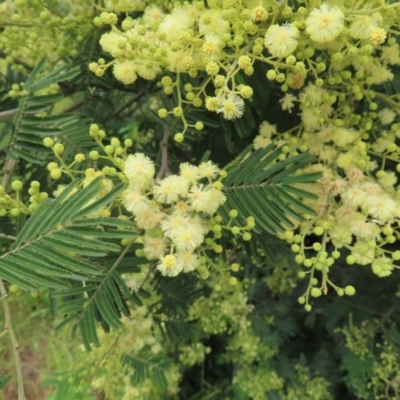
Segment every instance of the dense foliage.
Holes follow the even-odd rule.
[[[3,305],[1,340],[0,399],[176,399],[209,400],[218,398],[268,400],[400,399],[400,281],[398,272],[400,256],[400,190],[397,183],[400,170],[400,3],[388,0],[321,2],[317,0],[216,0],[187,2],[128,0],[4,0],[0,5],[0,205],[0,293]],[[34,365],[37,372],[32,385],[28,369]]]

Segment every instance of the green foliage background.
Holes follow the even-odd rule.
[[[277,101],[282,93],[276,84],[266,81],[264,65],[256,65],[255,75],[244,78],[250,84],[262,82],[241,120],[227,121],[204,110],[188,110],[193,121],[201,120],[206,128],[203,132],[188,131],[183,143],[168,142],[169,169],[176,173],[181,162],[197,163],[208,158],[229,173],[224,183],[227,201],[219,212],[227,223],[230,209],[237,208],[242,225],[251,214],[258,222],[252,240],[247,242],[229,235],[222,236],[223,253],[215,259],[215,271],[224,270],[235,261],[242,268],[231,273],[240,283],[233,286],[215,276],[202,280],[197,275],[185,274],[172,279],[160,276],[154,269],[154,263],[137,256],[138,244],[122,246],[121,239],[135,239],[131,223],[113,215],[107,218],[93,217],[93,213],[116,200],[125,187],[122,183],[104,196],[97,180],[77,193],[72,192],[80,181],[61,180],[67,187],[58,198],[45,200],[32,216],[0,217],[0,275],[7,283],[15,328],[18,333],[22,357],[32,351],[34,359],[41,359],[35,379],[46,389],[31,395],[50,400],[86,399],[185,399],[198,400],[227,399],[312,400],[399,399],[400,347],[400,278],[397,272],[388,279],[379,279],[363,266],[346,266],[344,253],[330,273],[330,278],[340,287],[357,286],[356,296],[340,297],[330,293],[314,301],[312,310],[308,313],[297,302],[307,284],[298,277],[299,268],[288,245],[275,235],[313,211],[303,202],[316,197],[300,185],[318,181],[320,173],[304,173],[301,168],[317,162],[308,153],[280,159],[281,149],[274,145],[253,152],[251,145],[261,121],[267,120],[283,132],[299,124],[297,113],[283,114]],[[44,136],[53,136],[66,147],[65,160],[72,160],[75,154],[99,149],[88,134],[90,123],[95,122],[105,129],[109,136],[134,140],[133,152],[145,152],[160,166],[163,138],[167,122],[159,119],[156,113],[161,101],[160,88],[153,82],[139,81],[133,86],[125,86],[115,80],[109,70],[100,79],[87,70],[87,63],[103,55],[97,43],[102,30],[92,26],[77,48],[80,57],[64,56],[62,68],[56,70],[51,60],[41,60],[33,67],[17,72],[4,63],[1,76],[0,110],[16,110],[2,117],[0,128],[0,162],[5,177],[12,162],[13,179],[41,182],[41,190],[51,194],[57,187],[47,175],[44,165],[53,160],[52,152],[41,144]],[[16,386],[9,343],[1,333],[0,399],[11,399]],[[22,81],[32,94],[18,99],[7,96],[11,86]],[[396,71],[396,78],[382,91],[399,93],[400,72]],[[35,364],[27,358],[23,367],[28,380],[29,363]],[[108,165],[107,161],[99,161],[98,168]],[[94,165],[90,159],[81,169]],[[27,191],[22,191],[25,202],[29,196]],[[54,334],[53,323],[61,332]],[[44,111],[46,116],[38,117],[36,113]],[[10,241],[7,235],[18,238]]]

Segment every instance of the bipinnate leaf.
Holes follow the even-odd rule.
[[[280,231],[293,226],[291,219],[303,220],[302,214],[314,215],[314,211],[303,203],[303,199],[317,199],[316,195],[300,188],[298,184],[315,182],[321,177],[321,173],[301,173],[302,168],[316,160],[313,156],[306,154],[301,154],[289,157],[282,161],[278,160],[282,150],[271,143],[267,148],[252,151],[253,147],[249,145],[235,161],[226,167],[228,175],[224,182],[227,200],[221,209],[222,213],[228,218],[228,214],[231,209],[237,209],[242,223],[246,225],[245,218],[251,215],[255,218],[257,231],[263,230],[271,234],[275,234]]]

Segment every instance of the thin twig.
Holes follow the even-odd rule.
[[[146,92],[147,91],[143,90],[141,91],[140,91],[133,97],[126,102],[121,105],[115,109],[112,113],[108,118],[110,119],[112,118],[121,112],[135,102],[136,102],[142,98],[146,93]]]
[[[137,290],[138,291],[143,288],[143,287],[149,278],[150,278],[151,274],[152,271],[154,267],[154,263],[150,263],[145,277],[141,284],[139,286]]]
[[[12,240],[17,240],[17,237],[1,233],[0,234],[0,238],[4,238]]]
[[[15,161],[9,158],[8,158],[5,163],[4,168],[4,173],[3,178],[1,184],[2,187],[7,190],[7,188],[10,182],[16,163]]]
[[[19,354],[19,344],[14,331],[11,318],[11,313],[6,290],[2,279],[0,277],[0,291],[1,297],[3,304],[5,319],[5,323],[4,327],[7,331],[10,337],[12,345],[13,352],[15,363],[15,367],[17,376],[18,388],[18,400],[26,400],[24,389],[21,362]]]
[[[17,113],[18,109],[19,108],[16,108],[12,109],[0,112],[0,122],[6,122],[12,120],[15,114]]]
[[[61,114],[68,113],[72,112],[73,111],[78,108],[84,104],[84,100],[80,101],[74,104],[69,107],[68,107],[61,112]]]
[[[21,363],[19,353],[19,344],[16,337],[12,324],[10,308],[4,283],[0,276],[0,293],[3,304],[4,311],[5,317],[5,328],[9,334],[12,345],[13,352],[15,363],[15,367],[17,376],[18,394],[18,400],[26,400],[24,389],[22,371]],[[10,182],[16,162],[8,158],[5,163],[4,172],[1,184],[2,187],[7,188]]]
[[[160,169],[157,174],[156,179],[157,180],[161,179],[165,174],[169,173],[168,162],[168,141],[170,134],[171,133],[169,128],[165,127],[164,131],[164,135],[162,140],[161,143],[161,164]]]

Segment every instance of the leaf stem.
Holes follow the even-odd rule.
[[[12,348],[15,362],[15,367],[17,376],[18,388],[18,400],[26,400],[26,398],[24,390],[23,379],[21,362],[19,352],[19,344],[14,331],[12,324],[10,307],[9,306],[7,291],[6,291],[3,280],[0,277],[0,289],[1,299],[3,303],[4,312],[5,318],[5,322],[4,329],[8,332],[12,344]]]

